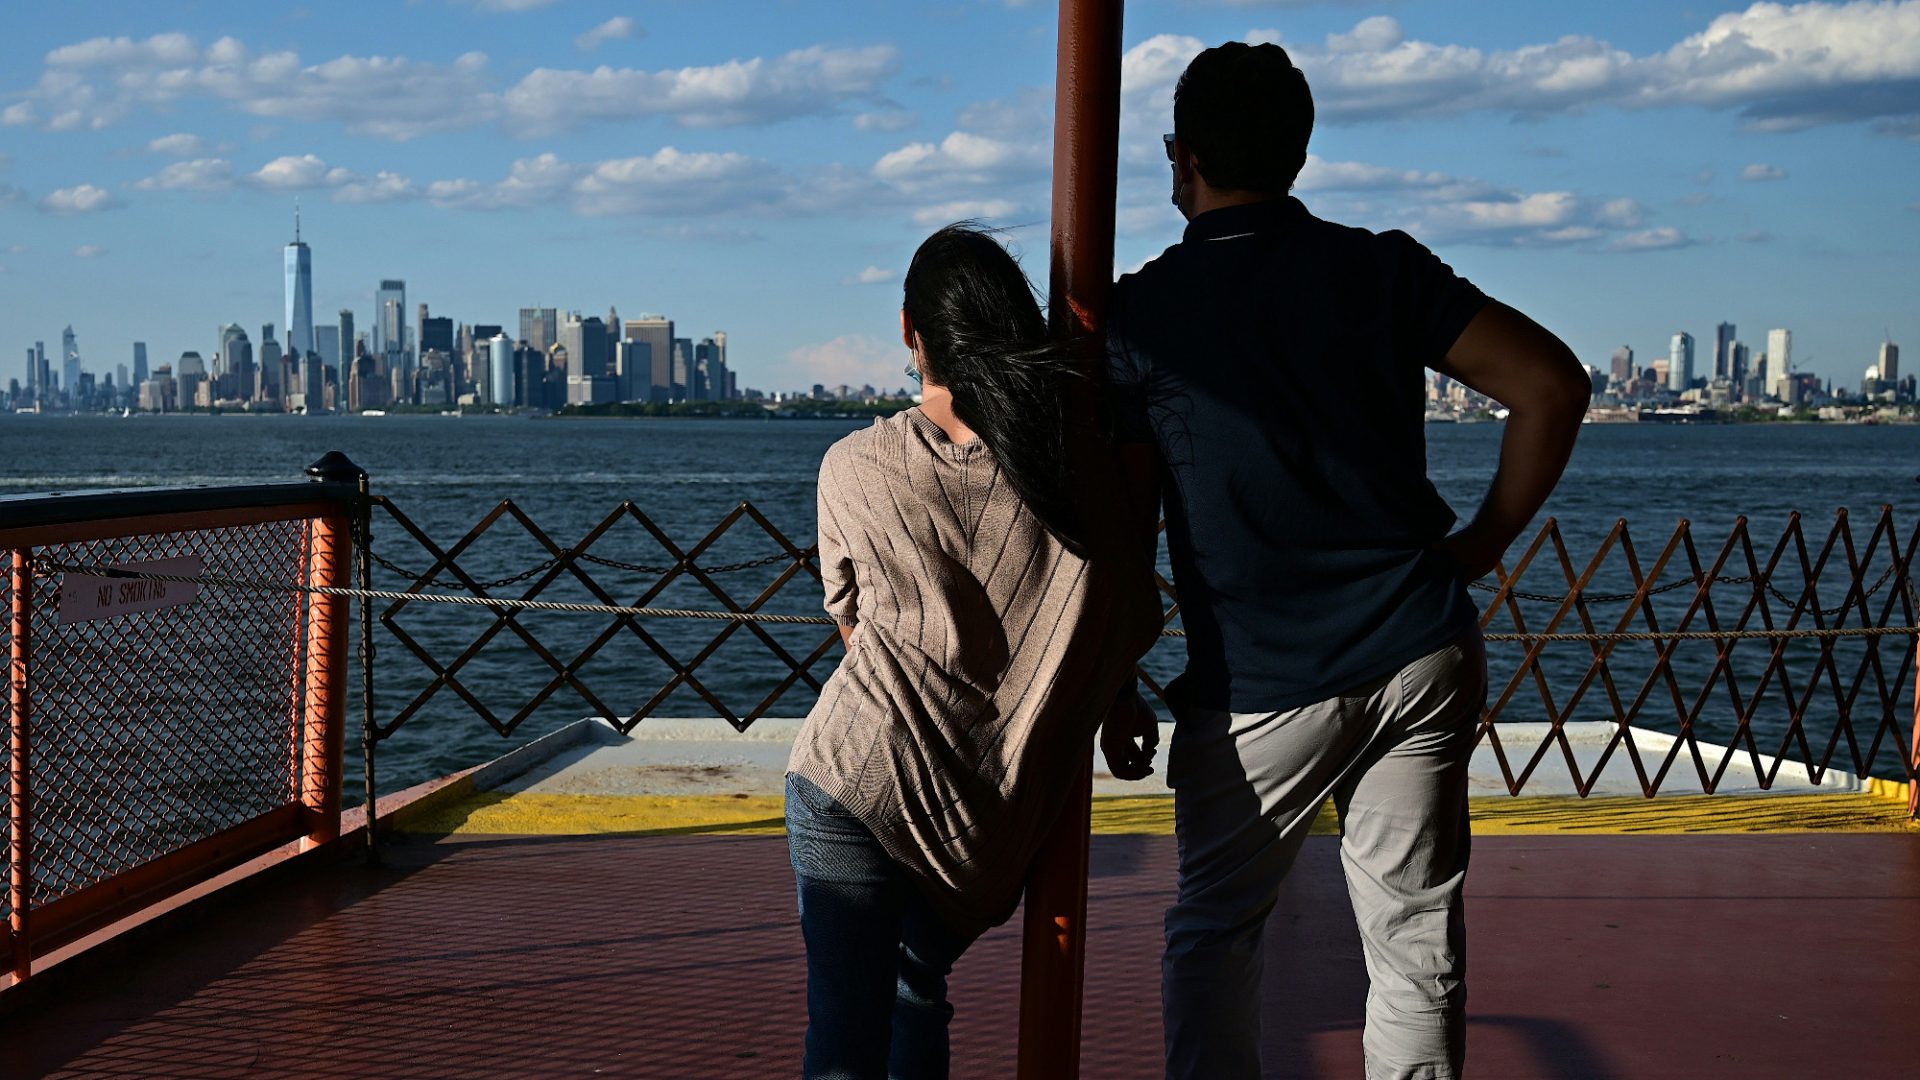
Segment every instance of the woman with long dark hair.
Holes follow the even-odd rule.
[[[918,248],[905,280],[901,327],[924,402],[836,442],[822,461],[818,493],[820,559],[828,611],[838,622],[848,650],[794,744],[787,784],[787,824],[808,959],[807,1077],[930,1079],[948,1075],[946,974],[971,941],[1014,911],[1032,854],[1060,809],[1099,722],[1112,710],[1143,710],[1129,676],[1160,626],[1151,557],[1129,530],[1100,527],[1112,506],[1089,495],[1116,490],[1070,352],[1051,342],[1030,285],[1013,259],[988,232],[966,223],[939,230]]]

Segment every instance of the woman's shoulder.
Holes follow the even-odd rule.
[[[910,437],[908,414],[904,411],[889,416],[877,418],[868,426],[849,433],[831,444],[823,457],[821,471],[823,481],[831,475],[843,475],[879,467],[897,466],[902,443]]]

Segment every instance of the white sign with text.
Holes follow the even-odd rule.
[[[167,608],[191,603],[198,597],[200,585],[139,578],[110,577],[68,573],[59,588],[58,623],[66,625]],[[205,560],[199,556],[183,556],[174,558],[114,564],[114,569],[138,573],[180,576],[201,576]]]

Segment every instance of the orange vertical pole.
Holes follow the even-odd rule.
[[[1123,0],[1061,0],[1058,23],[1049,306],[1055,334],[1097,342],[1103,339],[1105,309],[1112,279],[1117,171]],[[1056,824],[1036,856],[1025,897],[1018,1065],[1019,1080],[1076,1080],[1079,1076],[1092,759],[1091,747]]]
[[[1034,859],[1025,894],[1017,1075],[1020,1080],[1074,1080],[1078,1077],[1083,993],[1092,759],[1087,757],[1062,810]]]
[[[29,748],[30,707],[29,680],[32,596],[31,551],[24,548],[11,551],[11,598],[8,673],[9,714],[11,718],[9,755],[11,789],[8,852],[9,938],[11,943],[9,973],[14,984],[25,981],[31,970],[29,919],[31,880],[29,836],[30,821]]]
[[[339,838],[344,747],[347,645],[350,603],[346,597],[312,596],[306,631],[305,709],[302,731],[302,799],[307,831],[300,846],[306,851]],[[307,581],[312,586],[351,587],[352,540],[348,515],[337,513],[313,519],[309,525]]]

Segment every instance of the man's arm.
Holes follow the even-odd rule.
[[[1509,410],[1496,473],[1482,504],[1469,523],[1438,545],[1459,564],[1467,581],[1476,580],[1493,570],[1510,544],[1521,534],[1552,492],[1568,462],[1592,393],[1587,373],[1564,343],[1524,314],[1500,302],[1489,300],[1467,325],[1436,369],[1506,406]]]

